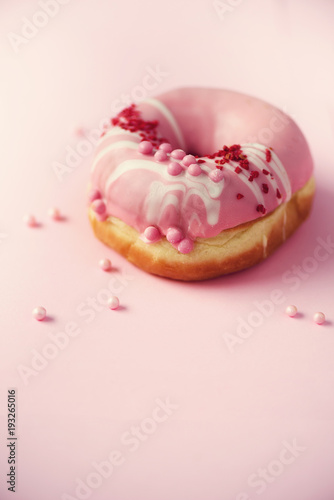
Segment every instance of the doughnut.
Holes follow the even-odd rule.
[[[277,108],[259,99],[228,90],[197,88],[181,88],[127,107],[118,113],[103,130],[91,168],[88,213],[96,237],[145,271],[168,278],[187,281],[208,279],[247,268],[265,259],[287,239],[309,215],[315,190],[312,156],[304,135],[292,119]]]

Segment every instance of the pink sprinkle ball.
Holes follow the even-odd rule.
[[[92,202],[91,207],[94,212],[101,215],[105,213],[106,209],[106,206],[104,201],[100,199],[97,199]]]
[[[316,312],[313,317],[314,322],[319,325],[323,324],[324,323],[326,318],[325,319],[325,314],[321,312]]]
[[[192,155],[186,155],[183,159],[182,161],[185,166],[188,167],[192,164],[195,164],[196,162],[196,158]]]
[[[153,146],[151,142],[147,141],[143,141],[139,143],[138,150],[141,154],[149,155],[151,154],[153,150]]]
[[[183,254],[186,254],[192,251],[193,247],[193,241],[188,238],[184,238],[183,241],[182,239],[178,245],[178,251]]]
[[[112,265],[110,260],[106,258],[99,260],[99,265],[102,270],[107,272],[111,270]]]
[[[34,216],[29,214],[25,214],[23,218],[23,222],[28,226],[31,227],[35,227],[37,224],[36,220]]]
[[[99,199],[101,199],[101,194],[99,190],[94,188],[90,190],[88,194],[88,201],[91,203],[96,200]]]
[[[166,152],[162,150],[158,150],[154,155],[155,160],[161,162],[167,160],[167,156]]]
[[[160,231],[154,226],[149,226],[145,229],[144,234],[145,238],[150,241],[153,242],[158,240],[159,238],[160,240]]]
[[[297,307],[294,305],[289,305],[288,307],[287,305],[286,312],[285,310],[286,314],[290,317],[292,317],[296,316],[296,315],[298,311],[297,312]]]
[[[181,230],[177,228],[172,227],[167,230],[166,237],[167,241],[168,241],[172,244],[176,244],[180,242],[183,238],[183,234]]]
[[[165,152],[166,153],[171,153],[173,150],[173,148],[171,144],[167,143],[163,143],[159,146],[159,150],[161,150]]]
[[[201,168],[198,164],[194,163],[189,165],[188,170],[189,174],[193,176],[198,176],[202,173],[202,169]]]
[[[56,221],[61,219],[61,215],[59,210],[56,208],[50,208],[48,211],[48,215],[54,220]]]
[[[40,306],[33,308],[32,314],[35,319],[39,321],[43,321],[45,319],[46,315],[46,310],[44,307]]]
[[[182,160],[186,155],[186,153],[181,149],[176,149],[171,152],[171,157],[178,160]]]
[[[175,162],[170,162],[167,168],[167,171],[170,175],[175,176],[180,174],[183,170],[183,169],[179,163]]]
[[[117,296],[111,296],[108,300],[108,307],[112,310],[114,310],[118,308],[119,306],[119,300]]]
[[[75,128],[74,131],[73,130],[75,136],[80,137],[84,137],[86,135],[87,131],[87,129],[83,126],[79,126]]]
[[[220,182],[224,177],[224,175],[222,171],[218,169],[214,169],[216,170],[212,170],[209,174],[209,178],[214,182]]]

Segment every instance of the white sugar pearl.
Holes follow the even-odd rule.
[[[30,227],[35,227],[36,225],[36,220],[34,216],[29,214],[25,214],[23,218],[23,222]]]
[[[316,312],[313,317],[314,322],[319,325],[323,324],[325,321],[325,314],[321,312]]]
[[[60,220],[61,216],[60,211],[56,208],[53,207],[48,210],[48,215],[54,220]]]
[[[294,317],[297,313],[297,307],[294,305],[289,305],[288,307],[287,305],[286,311],[285,311],[288,316],[290,317]]]
[[[119,301],[118,297],[114,296],[113,296],[108,299],[108,305],[110,309],[114,310],[118,308],[119,306]]]
[[[101,269],[105,271],[109,271],[111,269],[112,265],[110,260],[106,258],[99,260],[99,265]]]
[[[40,306],[36,307],[35,307],[32,312],[33,317],[37,320],[40,321],[44,320],[46,316],[46,310],[44,307]]]

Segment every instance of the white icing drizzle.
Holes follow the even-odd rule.
[[[182,132],[178,124],[173,115],[170,111],[162,102],[158,100],[153,98],[149,98],[142,102],[145,104],[149,104],[159,110],[169,122],[178,141],[181,149],[185,149],[186,145]]]
[[[242,169],[238,174],[234,171],[240,164],[235,161],[226,162],[222,168],[229,174],[217,183],[208,176],[217,166],[213,159],[203,158],[205,162],[200,164],[202,171],[198,176],[191,175],[186,168],[177,176],[169,175],[166,162],[157,162],[153,156],[134,159],[129,150],[137,150],[140,137],[136,132],[131,132],[118,126],[112,128],[102,137],[103,141],[116,137],[116,141],[106,145],[97,155],[92,166],[92,172],[102,159],[114,150],[121,149],[125,150],[123,157],[130,156],[114,167],[107,180],[105,194],[108,199],[108,193],[112,186],[122,175],[131,171],[136,172],[147,171],[147,190],[143,192],[141,202],[145,204],[145,214],[146,220],[158,225],[162,222],[167,209],[173,206],[177,214],[187,213],[187,229],[195,228],[195,233],[201,233],[204,222],[200,215],[205,213],[206,223],[212,227],[218,224],[222,205],[222,193],[230,181],[230,175],[236,176],[254,196],[258,203],[266,207],[266,195],[261,188],[262,181],[266,181],[275,194],[278,188],[277,179],[279,179],[285,191],[285,200],[291,198],[291,185],[286,171],[275,152],[271,150],[271,161],[266,163],[266,153],[267,147],[256,143],[241,144],[242,151],[247,157],[250,163],[249,170]],[[157,108],[168,120],[180,145],[184,144],[182,133],[172,114],[160,101],[148,98],[145,102]],[[261,176],[263,168],[271,172],[259,181],[256,177],[252,183],[249,179],[252,170],[258,171]],[[263,249],[263,256],[267,257],[267,236],[263,235],[262,239]],[[285,240],[286,213],[284,210],[283,221],[283,237]],[[276,201],[278,206],[283,200],[277,197]],[[130,140],[124,140],[123,136],[128,136]]]
[[[251,152],[247,151],[247,158],[253,162],[260,170],[265,169],[269,171],[268,166],[268,164],[257,155],[256,155]],[[270,184],[275,193],[278,188],[278,185],[276,179],[271,177],[270,174],[265,177],[266,184]],[[278,205],[282,204],[282,198],[277,198]]]
[[[131,141],[122,140],[114,143],[108,146],[99,153],[96,157],[91,169],[91,172],[94,172],[96,166],[100,160],[112,150],[124,148],[125,149],[137,149],[138,147],[138,143]]]
[[[283,226],[282,231],[283,241],[287,240],[286,239],[286,226],[287,218],[286,207],[284,207],[283,218]]]
[[[167,171],[165,164],[160,164],[161,169],[157,170],[157,164],[154,160],[138,159],[132,159],[130,160],[126,160],[118,165],[108,178],[106,186],[107,191],[113,182],[119,178],[122,174],[131,170],[148,170],[157,174],[169,181],[175,181],[170,185],[175,189],[179,189],[180,181],[187,175],[187,186],[183,183],[184,188],[188,187],[188,189],[194,188],[198,190],[198,191],[206,189],[212,199],[218,198],[220,196],[224,186],[224,181],[215,184],[207,175],[203,174],[197,177],[189,175],[185,169],[177,176],[171,176]]]
[[[257,168],[265,168],[268,170],[272,170],[282,183],[285,190],[286,196],[286,202],[291,198],[291,184],[286,170],[276,154],[273,150],[270,150],[271,154],[271,160],[269,164],[260,158],[258,159],[264,165]],[[255,143],[248,143],[241,146],[243,150],[250,148],[250,149],[254,149],[254,153],[261,151],[265,159],[265,154],[267,147],[261,144]],[[246,151],[247,157],[248,155],[248,151]],[[252,151],[249,152],[252,153]]]
[[[239,178],[253,194],[257,201],[260,203],[264,204],[264,201],[263,194],[256,182],[251,182],[248,180],[250,173],[249,171],[245,171],[243,170],[238,174],[236,174],[235,173],[235,168],[240,165],[238,163],[234,161],[230,161],[229,163],[225,163],[224,165],[224,169],[234,173],[235,175],[238,175]],[[214,160],[211,160],[214,164],[215,166]],[[247,154],[248,156],[248,151]]]
[[[191,176],[184,171],[175,178],[167,173],[165,165],[162,166],[161,170],[157,171],[156,164],[154,161],[136,159],[132,160],[126,160],[117,166],[108,178],[106,185],[106,193],[114,182],[126,172],[139,170],[147,170],[158,175],[171,182],[167,184],[158,180],[151,182],[148,193],[146,197],[146,209],[147,217],[150,221],[158,212],[161,216],[164,208],[170,199],[177,211],[181,212],[188,203],[191,196],[196,195],[201,199],[206,209],[207,222],[211,225],[217,224],[219,220],[220,204],[219,198],[224,188],[224,180],[216,184],[204,173],[197,177]],[[180,199],[175,193],[181,193]],[[183,182],[187,176],[187,184]]]
[[[263,235],[262,241],[263,243],[263,257],[266,258],[267,256],[267,247],[268,239],[266,235]]]
[[[119,135],[126,135],[140,137],[138,133],[130,131],[131,130],[124,129],[118,126],[114,126],[106,132],[101,138],[103,140],[104,140],[111,137]]]

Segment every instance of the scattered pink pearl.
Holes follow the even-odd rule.
[[[173,150],[173,148],[171,144],[169,143],[163,143],[159,146],[159,150],[161,150],[167,153],[171,153]]]
[[[97,199],[92,202],[91,207],[94,212],[100,215],[104,214],[106,210],[106,205],[104,201],[100,199]]]
[[[59,210],[56,208],[50,208],[48,211],[48,215],[54,220],[59,220],[61,219],[61,215]]]
[[[149,226],[145,229],[144,234],[145,238],[150,241],[153,242],[158,240],[159,238],[160,240],[160,231],[154,226]]]
[[[119,306],[119,300],[117,296],[111,296],[108,300],[108,307],[112,310],[114,310],[118,308]]]
[[[151,154],[153,150],[153,146],[151,142],[147,141],[143,141],[139,143],[138,150],[141,153],[146,155],[150,155]]]
[[[183,238],[185,239],[181,240],[178,246],[178,251],[183,254],[186,254],[192,251],[193,247],[193,241],[188,238]]]
[[[33,308],[32,314],[35,319],[39,321],[43,321],[45,319],[46,315],[46,310],[44,307],[40,306]]]
[[[32,215],[28,214],[23,217],[23,222],[30,227],[35,227],[37,224],[35,217]]]
[[[324,323],[326,318],[325,319],[325,314],[321,312],[316,312],[313,317],[314,322],[319,325],[323,324]]]
[[[171,152],[171,157],[175,159],[181,160],[185,157],[186,153],[181,149],[176,149]]]
[[[196,163],[196,158],[192,155],[186,155],[183,159],[182,161],[185,166],[187,167],[191,165]]]
[[[167,171],[170,175],[175,176],[180,174],[183,170],[183,169],[179,163],[175,162],[170,162],[167,168]]]
[[[209,178],[214,182],[220,182],[224,177],[224,176],[223,172],[219,169],[214,169],[216,170],[212,170],[209,174]]]
[[[91,203],[96,200],[99,199],[101,199],[101,194],[99,190],[94,188],[90,190],[88,194],[88,201]]]
[[[166,237],[167,241],[168,241],[172,244],[176,244],[180,242],[183,238],[183,234],[181,230],[180,229],[171,227],[167,230]]]
[[[74,129],[74,134],[78,137],[84,137],[86,135],[87,129],[83,126],[79,126]]]
[[[158,150],[154,155],[155,160],[161,162],[167,160],[167,156],[166,152],[162,150]]]
[[[197,176],[201,174],[202,172],[202,170],[199,164],[194,163],[189,165],[188,170],[189,174],[193,176]]]
[[[102,270],[106,271],[110,271],[112,266],[111,261],[109,259],[105,258],[99,261],[99,265]]]
[[[296,316],[297,312],[297,307],[294,305],[290,305],[288,306],[287,307],[285,313],[286,311],[286,313],[289,317],[293,317]]]

